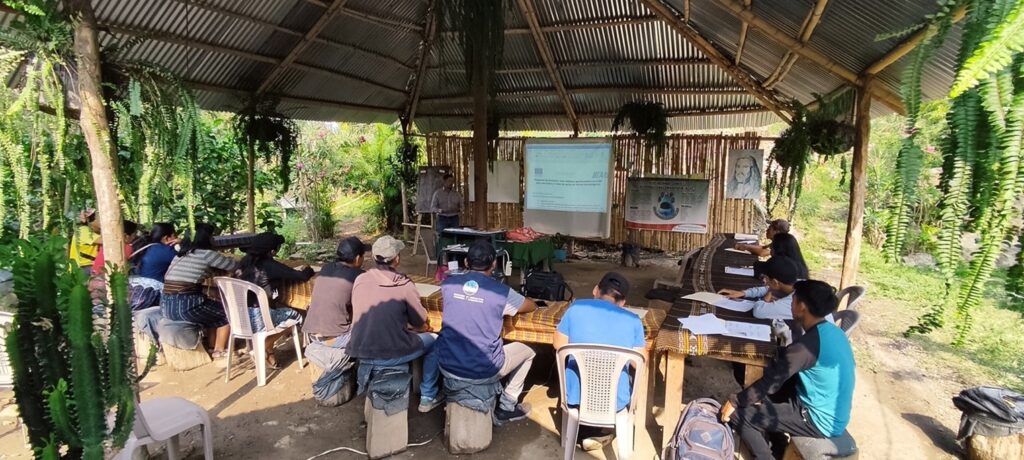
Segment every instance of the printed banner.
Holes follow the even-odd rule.
[[[709,196],[710,181],[702,179],[659,178],[628,178],[625,219],[627,228],[704,234],[708,232]]]

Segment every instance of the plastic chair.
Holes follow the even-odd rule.
[[[844,310],[855,310],[857,305],[863,297],[866,291],[866,288],[861,286],[849,286],[837,292],[837,297],[842,305],[843,303],[843,299],[846,298],[846,306]]]
[[[426,259],[425,276],[429,276],[429,268],[431,265],[438,266],[437,241],[435,231],[431,229],[421,229],[421,239]]]
[[[234,340],[238,337],[249,342],[250,349],[255,349],[254,359],[257,370],[257,378],[258,386],[264,386],[266,382],[266,352],[265,345],[266,337],[286,330],[291,329],[300,370],[304,365],[301,349],[300,331],[297,322],[285,322],[272,329],[273,323],[270,314],[270,303],[265,290],[256,284],[228,277],[216,277],[215,281],[222,296],[230,327],[230,336],[228,344],[225,383],[230,380],[231,363],[233,355]],[[253,331],[248,310],[248,295],[251,291],[256,295],[266,329],[261,331]]]
[[[557,353],[557,363],[560,380],[560,404],[562,412],[562,436],[563,458],[569,460],[573,458],[579,425],[615,428],[619,459],[628,459],[633,451],[634,418],[637,405],[636,390],[643,383],[645,357],[633,349],[597,344],[574,344],[562,347]],[[566,363],[569,356],[575,360],[580,378],[580,406],[568,407],[566,396]],[[636,380],[632,386],[629,405],[622,411],[617,411],[618,386],[621,373],[630,363],[635,370]]]
[[[847,337],[849,337],[859,324],[860,316],[858,312],[854,310],[846,309],[847,310],[838,311],[833,313],[833,317],[838,325],[844,332]]]
[[[685,283],[684,279],[688,268],[692,265],[697,255],[703,248],[696,248],[687,252],[683,255],[678,263],[679,267],[678,271],[673,279],[669,280],[659,279],[655,281],[654,286],[655,289],[663,287],[678,288],[682,287]]]
[[[204,459],[213,460],[213,437],[212,424],[207,411],[194,403],[179,397],[168,397],[144,401],[139,404],[134,423],[133,430],[123,449],[119,452],[115,459],[130,460],[139,447],[159,442],[167,442],[167,456],[171,460],[180,458],[178,436],[187,430],[198,425],[202,425],[203,435]]]

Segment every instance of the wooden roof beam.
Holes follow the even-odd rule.
[[[638,94],[661,95],[706,95],[739,96],[750,94],[745,89],[725,89],[713,88],[709,89],[691,88],[641,88],[619,87],[583,87],[581,88],[567,88],[566,91],[571,94],[614,94],[633,95]],[[541,89],[500,92],[496,95],[496,100],[514,100],[522,98],[559,96],[558,91]],[[442,95],[422,98],[421,103],[440,104],[463,104],[472,102],[472,97],[467,95]]]
[[[861,76],[836,61],[812,49],[773,25],[758,17],[739,0],[717,0],[717,3],[764,34],[769,38],[796,54],[811,61],[844,80],[860,86]],[[896,93],[879,85],[872,85],[872,95],[899,114],[905,113],[901,98]],[[657,0],[644,0],[648,2],[661,1]]]
[[[603,68],[613,68],[624,67],[628,68],[645,67],[679,66],[700,65],[714,65],[711,60],[704,58],[691,58],[687,59],[646,59],[632,60],[628,59],[609,61],[590,61],[560,62],[558,67],[563,70],[570,69]],[[505,74],[540,72],[545,72],[547,67],[540,66],[536,67],[522,67],[498,69],[496,73]],[[465,73],[465,69],[455,64],[447,64],[439,66],[429,66],[428,70],[450,73]]]
[[[626,25],[645,24],[656,23],[659,19],[655,16],[648,15],[644,16],[627,16],[589,19],[584,21],[570,21],[544,25],[539,28],[543,32],[557,32],[579,30],[589,30]],[[505,34],[528,34],[532,33],[530,27],[524,28],[507,28]]]
[[[801,28],[799,40],[802,44],[808,43],[823,14],[829,0],[817,0],[814,7],[805,18]],[[788,50],[772,74],[765,82],[766,88],[772,88],[783,80],[799,57]]]
[[[332,4],[326,9],[301,39],[261,82],[256,91],[257,94],[264,94],[270,87],[296,60],[314,41],[319,34],[330,22],[345,4],[348,0],[334,0]]]
[[[927,34],[927,26],[912,34],[905,39],[873,63],[864,69],[861,74],[865,76],[878,74],[914,49],[917,45],[921,43]],[[952,20],[954,24],[964,18],[966,14],[966,5],[963,5],[953,12]],[[877,87],[877,84],[871,87]]]
[[[426,69],[435,36],[437,23],[437,17],[435,9],[435,0],[429,0],[425,21],[425,30],[419,47],[417,59],[417,68],[416,72],[410,75],[410,83],[409,98],[403,116],[403,126],[411,129],[421,98],[421,92]]]
[[[539,22],[537,17],[533,0],[518,0],[519,7],[521,12],[526,19],[532,32],[533,39],[536,47],[547,69],[550,78],[562,102],[563,106],[573,128],[574,134],[578,134],[579,130],[578,117],[569,95],[566,90],[563,82],[554,61],[554,57],[549,44],[544,34],[541,30]]]
[[[737,66],[694,28],[680,19],[673,10],[664,4],[662,0],[642,0],[648,9],[660,16],[666,23],[691,43],[698,47],[704,54],[721,68],[733,77],[735,81],[752,95],[762,104],[784,120],[790,123],[792,116],[790,110],[777,94],[764,88],[760,83],[745,71]]]
[[[380,26],[401,33],[414,33],[421,34],[423,31],[423,27],[419,25],[393,19],[385,18],[368,13],[347,8],[342,8],[341,13],[347,16]]]
[[[770,109],[762,107],[739,107],[720,110],[690,110],[668,111],[669,118],[696,116],[729,115],[742,114],[750,114],[770,112]],[[540,118],[564,118],[564,113],[559,112],[557,113],[540,113],[512,115],[505,115],[504,117],[510,120]],[[433,118],[443,118],[468,119],[472,117],[472,114],[423,113],[420,117]],[[578,115],[580,119],[600,119],[613,118],[618,114],[615,112],[601,112],[597,113],[587,113]]]
[[[749,25],[746,21],[742,21],[737,48],[737,50],[734,61],[735,65],[739,66],[741,61],[748,32]],[[743,0],[745,6],[749,8],[752,4],[752,0]]]
[[[338,109],[358,111],[373,112],[385,114],[394,114],[397,116],[398,110],[393,108],[327,100],[320,99],[289,96],[282,94],[268,93],[268,95],[276,98],[282,102],[300,105],[307,105]],[[182,81],[185,85],[196,90],[229,94],[242,98],[246,97],[251,94],[249,91],[242,89],[210,84],[196,81]]]
[[[99,24],[102,30],[113,33],[151,39],[164,42],[228,55],[252,61],[278,66],[282,59],[204,42],[171,34],[130,28],[115,24]],[[343,80],[347,82],[356,81],[384,91],[403,95],[407,94],[404,90],[390,87],[377,82],[354,75],[333,70],[295,62],[291,67],[301,70]]]

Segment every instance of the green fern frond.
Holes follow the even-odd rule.
[[[1006,17],[993,18],[997,25],[960,68],[950,92],[950,97],[956,97],[985,79],[990,75],[1003,69],[1011,63],[1014,54],[1024,50],[1024,2],[1017,1]]]

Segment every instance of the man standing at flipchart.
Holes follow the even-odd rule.
[[[433,212],[437,214],[436,223],[436,229],[439,234],[446,229],[460,226],[459,222],[463,204],[463,198],[461,194],[454,190],[455,180],[453,175],[449,173],[443,177],[443,187],[435,191],[432,197],[430,207]]]

